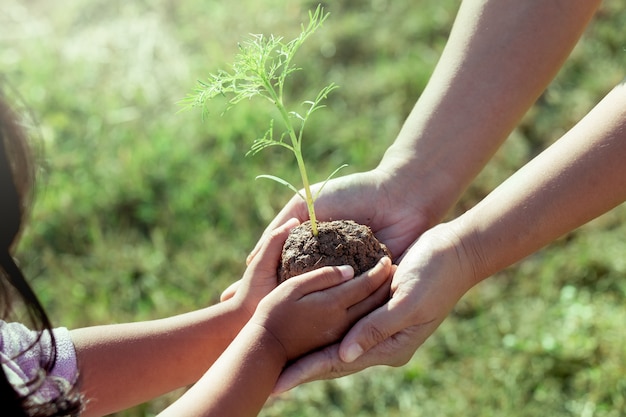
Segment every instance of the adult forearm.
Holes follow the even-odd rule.
[[[429,199],[425,203],[433,218],[433,223],[441,219],[510,133],[524,114],[551,81],[578,40],[599,4],[601,0],[531,0],[527,1],[507,0],[466,0],[462,4],[442,56],[425,90],[407,119],[396,140],[385,155],[379,168],[393,173],[394,181],[403,190],[414,190],[412,195]]]
[[[480,203],[452,224],[464,243],[463,247],[469,249],[470,263],[476,267],[477,279],[482,279],[536,251],[560,236],[602,214],[626,200],[626,85],[619,85],[579,123],[562,138],[515,174]]]
[[[247,319],[231,303],[225,302],[205,309],[164,319],[142,322],[91,327],[73,330],[71,334],[77,351],[80,374],[80,387],[88,399],[85,416],[100,416],[136,405],[175,389],[195,382],[218,357],[234,338]]]

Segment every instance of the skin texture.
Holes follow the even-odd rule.
[[[304,358],[285,371],[277,392],[308,375],[343,375],[358,367],[378,361],[386,363],[402,354],[409,359],[417,347],[437,328],[463,294],[470,288],[496,272],[531,254],[571,230],[604,213],[626,200],[626,94],[626,84],[617,87],[578,124],[558,141],[506,181],[475,207],[456,219],[434,227],[422,235],[408,251],[394,275],[391,300],[352,328],[340,345],[334,345]],[[365,354],[351,364],[341,360],[351,360],[349,346],[356,342]]]
[[[101,416],[131,407],[177,388],[199,382],[164,412],[164,416],[255,416],[271,392],[285,364],[312,350],[335,342],[363,315],[381,305],[389,297],[389,278],[392,270],[390,260],[386,258],[370,271],[353,279],[353,269],[348,266],[323,268],[290,280],[288,284],[277,287],[276,269],[282,246],[289,231],[299,223],[293,219],[272,232],[244,274],[238,293],[227,301],[196,311],[169,318],[144,322],[99,326],[73,330],[71,336],[76,348],[81,379],[80,386],[88,401],[84,416]]]
[[[273,388],[286,363],[317,347],[328,345],[342,336],[358,318],[377,305],[382,304],[389,294],[389,286],[383,285],[387,280],[391,267],[390,258],[384,258],[371,271],[353,280],[351,267],[343,267],[343,274],[338,274],[337,267],[327,267],[289,279],[262,300],[252,318],[207,373],[178,401],[163,412],[160,416],[200,416],[241,417],[257,415]]]
[[[402,254],[392,284],[392,296],[388,303],[356,324],[342,342],[299,360],[283,373],[276,388],[280,392],[307,381],[331,378],[356,372],[372,365],[403,365],[444,319],[461,296],[481,279],[547,243],[559,235],[611,206],[607,203],[583,213],[568,212],[559,229],[543,235],[520,235],[519,239],[528,242],[520,248],[511,242],[504,245],[503,229],[486,228],[492,235],[474,232],[487,218],[495,222],[500,212],[496,199],[512,199],[509,216],[525,215],[519,191],[530,184],[535,193],[543,192],[540,172],[528,181],[528,170],[537,165],[536,161],[507,183],[508,192],[498,191],[497,198],[489,197],[474,211],[448,226],[436,226],[442,219],[560,69],[601,2],[597,0],[532,0],[521,2],[513,0],[465,0],[461,5],[447,44],[427,86],[392,145],[375,170],[334,179],[326,187],[316,206],[319,219],[350,218],[369,225],[394,254]],[[293,198],[277,216],[270,228],[290,217],[306,218],[305,206]],[[547,152],[545,165],[563,170],[570,166],[563,162],[564,148]],[[557,170],[552,187],[579,187],[578,178]],[[491,254],[483,242],[489,235],[499,250]],[[237,283],[222,295],[226,300],[237,292]],[[555,210],[547,200],[534,211]],[[568,139],[563,146],[574,151],[579,143]],[[453,230],[460,224],[467,224],[463,230],[474,238]],[[535,194],[523,194],[531,203],[540,201]],[[256,248],[248,259],[256,258]]]

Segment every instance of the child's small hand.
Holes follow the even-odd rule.
[[[298,276],[291,278],[283,283],[260,302],[251,322],[261,326],[276,339],[283,348],[286,361],[294,359],[312,350],[331,344],[343,336],[356,321],[388,300],[392,266],[389,258],[383,258],[373,269],[352,280],[353,272],[351,266],[333,267],[326,267]]]
[[[278,281],[277,272],[283,245],[291,229],[299,225],[299,221],[295,219],[291,219],[278,228],[274,229],[269,238],[266,239],[257,257],[250,263],[241,280],[236,282],[236,287],[226,296],[222,296],[222,301],[232,298],[234,302],[238,303],[247,315],[246,320],[253,315],[257,307],[258,303],[276,287]]]

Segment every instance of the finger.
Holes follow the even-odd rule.
[[[366,299],[380,287],[390,277],[391,265],[391,260],[387,257],[382,257],[374,267],[352,280],[345,283],[333,290],[337,292],[338,299],[345,303],[346,308],[352,306]]]
[[[363,300],[351,306],[348,310],[348,318],[352,324],[356,322],[356,321],[380,307],[389,301],[391,290],[391,280],[389,278],[372,294]]]
[[[282,224],[293,218],[297,219],[301,222],[308,220],[308,212],[305,205],[301,203],[299,198],[297,199],[294,197],[277,215],[267,227],[251,252],[246,259],[246,263],[249,265],[258,254],[266,241],[271,235],[275,229],[277,229]]]
[[[351,328],[341,343],[340,348],[340,358],[344,361],[349,363],[354,361],[375,346],[407,327],[404,322],[406,317],[408,317],[410,312],[406,308],[402,307],[402,303],[398,303],[397,299],[391,298],[388,302],[360,320]]]
[[[226,301],[234,296],[241,283],[241,280],[238,280],[230,285],[224,290],[220,296],[220,302]]]
[[[354,365],[343,363],[338,356],[339,344],[334,344],[323,349],[312,353],[298,360],[287,367],[281,374],[273,390],[272,395],[277,395],[290,390],[295,387],[304,383],[322,379],[330,379],[349,374],[355,372],[348,369]]]
[[[321,351],[317,351],[302,358],[287,367],[280,375],[272,392],[272,396],[286,392],[303,383],[312,381],[328,374],[331,369],[331,362],[327,357],[326,351],[332,348],[338,352],[338,345],[334,345],[328,347]]]
[[[396,347],[391,348],[387,347],[380,349],[373,349],[352,363],[347,363],[341,360],[339,353],[339,344],[333,344],[305,356],[288,366],[281,374],[273,390],[272,395],[278,395],[304,383],[319,380],[325,380],[337,378],[352,374],[375,365],[388,364],[387,359],[393,355],[393,351]]]
[[[280,226],[272,230],[267,239],[264,240],[259,250],[259,255],[258,260],[269,259],[280,259],[284,242],[287,238],[291,230],[299,225],[299,221],[292,217]],[[275,273],[278,264],[272,266],[273,271],[265,271]],[[270,266],[270,263],[266,264]]]
[[[354,278],[354,269],[349,265],[343,265],[341,266],[335,266],[323,267],[291,278],[280,285],[287,288],[294,286],[300,298],[314,292],[322,291],[336,286]]]

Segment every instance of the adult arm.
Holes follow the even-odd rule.
[[[341,343],[300,361],[283,375],[278,390],[284,390],[302,381],[346,374],[376,363],[404,364],[420,344],[434,331],[465,292],[485,278],[532,253],[566,233],[626,201],[626,85],[622,84],[609,93],[588,115],[563,137],[511,177],[473,208],[455,220],[436,226],[421,236],[400,264],[393,279],[391,300],[382,308],[374,312],[355,325]]]
[[[398,188],[426,200],[421,204],[430,217],[429,226],[437,224],[482,168],[554,77],[577,42],[601,1],[597,0],[533,0],[527,1],[505,0],[467,0],[462,3],[444,51],[427,86],[410,114],[396,140],[386,153],[379,168],[390,173]]]
[[[601,1],[562,1],[466,0],[462,4],[442,56],[425,90],[406,121],[394,144],[390,147],[374,172],[381,174],[380,183],[369,173],[340,178],[329,185],[317,206],[320,216],[349,216],[355,213],[368,221],[381,240],[390,246],[394,255],[399,255],[422,233],[441,219],[552,79],[576,43]],[[361,321],[342,344],[342,358],[351,360],[372,346],[370,331],[377,332],[379,345],[364,358],[348,365],[340,360],[337,346],[293,365],[282,377],[277,390],[285,390],[303,381],[345,375],[376,364],[400,365],[406,362],[438,325],[468,286],[462,285],[449,292],[446,303],[436,307],[439,314],[436,318],[430,317],[417,327],[407,324],[416,321],[413,313],[429,303],[411,305],[401,311],[410,319],[389,311],[380,319],[370,316]],[[406,300],[416,296],[416,289],[405,285],[422,266],[432,264],[407,252],[404,256],[394,277],[394,286],[399,292],[386,308],[390,310],[402,292],[407,294]],[[294,213],[298,208],[292,201],[276,219]],[[429,286],[439,289],[439,284],[429,279]]]
[[[334,179],[327,184],[316,204],[318,219],[347,218],[370,225],[379,239],[386,243],[395,257],[400,256],[421,233],[441,221],[463,192],[554,77],[573,48],[599,5],[601,0],[464,0],[461,5],[444,51],[424,91],[406,120],[396,139],[375,170]],[[299,198],[293,198],[269,225],[269,230],[291,217],[307,219],[306,207]]]
[[[448,226],[456,234],[467,259],[464,263],[474,266],[471,275],[472,285],[534,252],[557,238],[608,211],[626,200],[626,102],[626,84],[622,83],[616,87],[579,123],[558,141],[519,171],[468,212]]]

